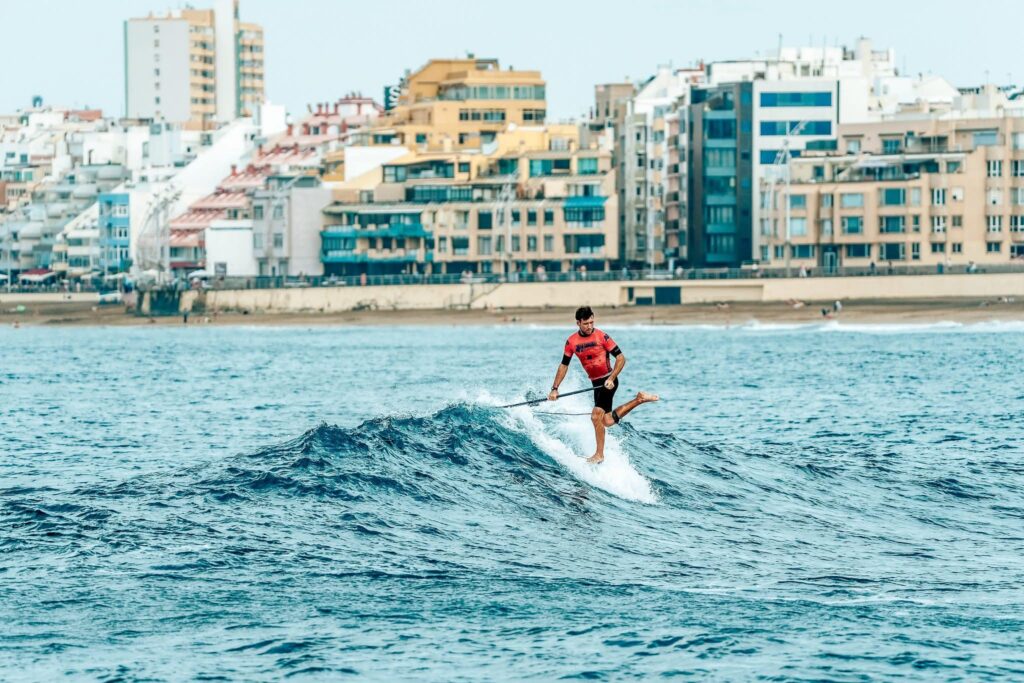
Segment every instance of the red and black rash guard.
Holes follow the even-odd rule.
[[[611,355],[619,356],[620,352],[619,348],[609,335],[596,328],[590,335],[584,336],[577,332],[568,338],[565,345],[562,365],[568,365],[573,355],[577,356],[588,376],[592,380],[604,378],[612,372],[613,366],[610,359]]]

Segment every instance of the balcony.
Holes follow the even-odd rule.
[[[390,224],[385,227],[365,228],[339,225],[326,227],[322,233],[322,238],[375,238],[382,237],[405,238],[410,237],[429,238],[432,234],[420,223],[412,223],[410,224]]]
[[[352,250],[328,250],[321,253],[321,262],[326,263],[413,263],[433,261],[433,252],[416,249],[404,250],[400,249],[391,251],[379,250],[360,251]]]

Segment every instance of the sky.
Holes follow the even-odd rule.
[[[414,70],[434,57],[494,57],[505,67],[540,70],[547,82],[549,120],[565,120],[586,115],[596,83],[643,79],[665,63],[680,67],[706,60],[753,58],[776,48],[781,33],[785,45],[854,45],[859,36],[871,37],[876,49],[894,47],[903,73],[943,75],[955,85],[1024,83],[1024,1],[1020,0],[712,0],[521,0],[514,3],[491,0],[394,0],[389,3],[341,0],[241,0],[241,18],[264,25],[266,45],[266,86],[268,99],[300,115],[310,102],[331,101],[354,90],[381,101],[383,86],[396,83],[406,69]],[[55,105],[102,108],[108,115],[124,115],[123,20],[180,7],[184,3],[149,0],[0,0],[5,62],[0,71],[0,114],[28,106],[34,94]],[[212,0],[193,0],[193,7],[212,7]]]

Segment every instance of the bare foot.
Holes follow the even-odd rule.
[[[603,454],[595,454],[590,457],[587,460],[588,463],[599,464],[603,462],[604,458]]]
[[[655,402],[659,400],[659,395],[643,392],[638,392],[636,399],[642,403],[649,402]]]

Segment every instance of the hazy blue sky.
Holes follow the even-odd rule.
[[[263,24],[266,32],[267,96],[296,113],[309,102],[331,100],[353,89],[381,100],[383,85],[395,82],[406,68],[414,69],[433,57],[463,57],[467,51],[500,59],[503,66],[541,70],[547,81],[550,118],[569,118],[585,113],[592,100],[594,83],[647,76],[662,62],[683,66],[699,60],[747,58],[776,47],[781,32],[787,45],[853,44],[859,35],[871,36],[877,48],[892,46],[907,73],[941,73],[957,85],[982,83],[987,71],[992,82],[1024,81],[1024,0],[629,0],[522,0],[508,3],[489,0],[397,0],[390,3],[340,0],[241,0],[241,17]],[[29,104],[31,96],[39,93],[48,103],[98,107],[120,116],[124,108],[122,20],[182,5],[154,0],[0,0],[4,65],[0,69],[0,111],[9,112]],[[212,5],[196,0],[197,8]]]

